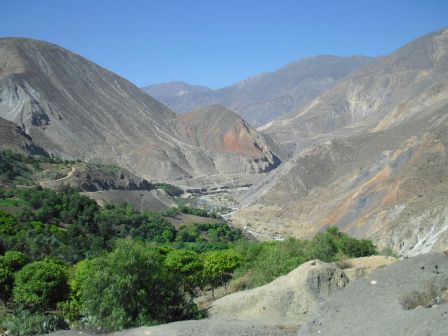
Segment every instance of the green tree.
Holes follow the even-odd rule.
[[[112,252],[77,265],[71,283],[73,293],[72,300],[76,300],[81,314],[91,326],[101,327],[105,330],[117,330],[131,327],[161,323],[192,317],[196,311],[196,307],[192,301],[192,295],[183,285],[182,278],[165,267],[163,256],[156,250],[139,243],[125,242],[120,242],[117,248]]]
[[[234,250],[228,249],[229,250],[213,251],[205,253],[204,258],[204,278],[207,283],[211,285],[213,292],[214,297],[214,288],[223,285],[227,288],[227,282],[231,279],[232,273],[238,266],[240,264],[241,258]]]
[[[67,267],[55,259],[45,259],[43,260],[30,263],[17,272],[15,278],[15,284],[13,290],[14,301],[23,306],[35,310],[43,310],[56,308],[57,303],[67,299],[69,292],[68,283]]]
[[[0,210],[0,234],[12,235],[16,232],[18,224],[18,219],[14,216],[5,211]]]
[[[376,253],[376,249],[373,243],[369,240],[362,239],[361,241],[351,237],[345,236],[340,240],[340,247],[342,252],[351,257],[358,258],[372,255]]]
[[[338,252],[338,246],[336,238],[333,232],[328,232],[323,233],[321,232],[317,234],[313,239],[311,243],[311,259],[318,259],[327,262],[336,260],[336,256]]]
[[[6,303],[10,299],[14,283],[14,274],[24,266],[28,261],[26,257],[23,253],[15,251],[7,251],[4,256],[0,256],[0,299]]]
[[[203,263],[199,256],[197,252],[186,250],[171,250],[166,256],[165,260],[165,264],[169,270],[170,270],[184,276],[187,282],[187,286],[191,286],[193,289],[201,284],[202,275],[203,269]]]

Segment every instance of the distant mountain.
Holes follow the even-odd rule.
[[[153,97],[160,101],[165,103],[169,107],[175,109],[179,104],[180,106],[187,95],[191,101],[191,107],[186,108],[182,113],[188,112],[199,106],[194,103],[195,102],[195,98],[206,92],[212,92],[213,90],[204,86],[193,85],[183,82],[176,81],[178,82],[171,82],[153,85],[143,88],[144,91]]]
[[[410,43],[388,56],[355,71],[339,82],[332,88],[302,108],[290,114],[261,127],[264,132],[269,134],[280,143],[286,143],[329,134],[336,131],[342,131],[346,132],[355,128],[364,128],[370,131],[380,131],[394,126],[412,117],[430,113],[444,105],[447,97],[447,76],[448,72],[447,43],[448,29],[423,36]]]
[[[275,72],[262,74],[250,78],[231,86],[216,90],[212,90],[205,87],[191,85],[180,82],[157,84],[143,88],[143,90],[179,113],[185,113],[197,108],[212,104],[220,104],[234,111],[254,126],[258,126],[301,108],[326,90],[333,86],[336,82],[356,69],[371,62],[371,58],[363,56],[340,57],[334,56],[316,56],[288,64]]]
[[[375,240],[379,248],[392,247],[401,254],[410,255],[446,249],[448,240],[448,28],[417,39],[388,56],[352,73],[328,91],[297,112],[267,125],[263,129],[282,145],[295,147],[295,154],[265,180],[249,189],[241,200],[243,207],[235,216],[235,223],[262,236],[272,237],[293,235],[310,237],[323,228],[334,225],[357,237],[369,237]]]
[[[220,105],[211,105],[207,107],[198,109],[194,111],[179,117],[178,130],[190,143],[203,149],[211,153],[234,153],[248,157],[252,157],[260,164],[265,161],[268,168],[273,161],[275,166],[281,163],[271,151],[269,146],[264,138],[253,128],[249,125],[238,115]]]
[[[178,130],[178,120],[176,114],[129,82],[107,70],[63,48],[44,42],[27,39],[5,38],[0,40],[0,117],[16,125],[39,146],[50,154],[66,158],[114,163],[148,179],[175,179],[207,174],[219,174],[248,172],[255,173],[268,170],[276,164],[270,156],[264,156],[269,150],[256,156],[224,151],[217,155],[213,155],[196,145],[192,145]]]

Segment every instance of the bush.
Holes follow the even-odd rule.
[[[67,282],[68,279],[66,266],[53,259],[46,259],[44,260],[31,263],[22,268],[15,276],[15,283],[13,291],[14,301],[19,304],[27,308],[34,310],[42,310],[55,309],[58,302],[68,299],[69,290]]]
[[[375,247],[371,241],[367,240],[358,240],[352,237],[344,236],[340,241],[340,248],[342,252],[351,257],[357,258],[372,255],[376,253]]]
[[[202,217],[209,217],[208,212],[205,210],[200,208],[196,208],[184,205],[182,205],[178,208],[180,212],[187,214],[189,214]]]
[[[22,311],[18,311],[10,318],[5,323],[8,330],[9,334],[17,336],[26,336],[46,334],[57,330],[64,329],[68,327],[63,318],[55,314],[33,313],[27,310]]]
[[[212,286],[213,289],[221,285],[227,286],[227,284],[231,277],[233,272],[240,263],[242,258],[233,250],[229,249],[230,250],[213,251],[209,252],[204,255],[204,281]]]
[[[191,286],[193,290],[197,286],[199,286],[201,281],[203,269],[203,263],[199,256],[197,252],[186,250],[172,250],[166,255],[165,260],[165,264],[168,269],[180,275],[184,276],[187,282],[187,286]]]
[[[319,233],[313,238],[312,242],[311,257],[310,259],[318,259],[322,261],[328,262],[336,260],[336,255],[338,251],[338,246],[335,239],[331,233],[327,232],[325,233]]]
[[[5,211],[0,210],[0,234],[10,235],[15,233],[17,229],[18,223],[18,219],[14,216]]]
[[[93,259],[84,261],[77,265],[71,283],[73,295],[72,300],[77,301],[80,308],[80,313],[87,324],[93,327],[100,327],[104,330],[117,330],[125,328],[162,323],[194,317],[197,308],[192,301],[192,295],[184,285],[182,277],[165,268],[163,256],[156,250],[139,243],[121,242],[113,252]]]
[[[267,242],[241,241],[236,244],[235,248],[238,254],[242,255],[242,261],[239,267],[235,271],[235,281],[232,281],[233,285],[243,289],[256,287],[267,283],[282,275],[286,274],[297,267],[304,262],[308,260],[307,256],[309,248],[309,242],[298,240],[291,238],[285,241]]]
[[[14,273],[21,269],[28,261],[24,254],[16,251],[7,251],[4,256],[0,256],[0,299],[6,303],[10,299],[14,283]]]
[[[184,193],[182,189],[173,185],[168,184],[164,183],[157,183],[153,185],[155,186],[154,187],[158,189],[162,189],[169,195],[173,197],[179,197]]]

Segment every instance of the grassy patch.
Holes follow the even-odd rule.
[[[29,206],[29,204],[21,199],[11,198],[8,198],[4,199],[0,199],[0,206],[3,207],[8,207],[25,206]]]

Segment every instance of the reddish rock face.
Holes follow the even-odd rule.
[[[241,117],[229,110],[219,105],[211,105],[211,106],[199,109],[187,114],[183,115],[178,118],[178,129],[187,140],[190,143],[215,151],[231,153],[254,158],[260,158],[266,155],[264,148],[267,148],[258,132],[246,123]]]
[[[232,152],[237,153],[254,156],[259,156],[264,155],[250,134],[247,130],[240,129],[240,130],[231,129],[224,135],[223,142],[225,150]]]

